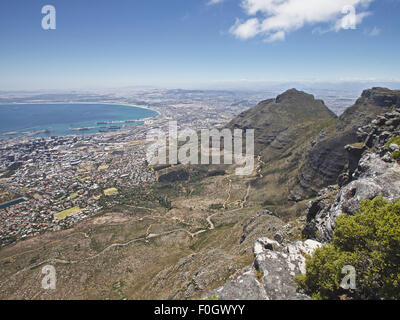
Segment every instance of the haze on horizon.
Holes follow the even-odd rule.
[[[378,84],[397,85],[400,81],[400,66],[398,62],[400,21],[397,17],[400,10],[400,0],[282,0],[204,0],[194,1],[176,0],[116,1],[98,0],[94,6],[91,0],[71,0],[67,2],[59,0],[3,0],[0,4],[0,35],[2,39],[0,58],[0,90],[34,90],[106,88],[137,86],[150,86],[196,88],[254,88],[282,83],[302,83],[308,85],[334,84],[338,86],[348,83],[365,85]],[[56,8],[57,30],[42,30],[42,6],[52,4]],[[343,8],[350,5],[356,9],[356,29],[343,28]]]

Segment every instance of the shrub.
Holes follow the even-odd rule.
[[[391,157],[399,163],[400,163],[400,162],[400,150],[398,151],[393,152],[391,156],[393,156]]]
[[[395,144],[400,145],[400,136],[396,136],[394,137],[393,137],[389,140],[385,146],[388,147],[392,144]]]
[[[400,295],[400,200],[394,203],[389,202],[380,197],[378,199],[361,201],[360,210],[352,216],[342,215],[338,217],[332,243],[316,250],[314,256],[306,261],[306,274],[295,278],[301,290],[310,295],[315,299],[337,299],[341,298],[356,299],[399,299]],[[340,284],[344,276],[341,272],[344,265],[352,265],[356,270],[356,289],[352,291],[341,289]]]
[[[168,210],[171,210],[172,208],[172,203],[165,195],[164,199],[163,197],[159,197],[158,200],[160,205]]]
[[[219,203],[215,203],[217,204],[211,204],[209,207],[210,210],[219,210],[223,208],[223,204]]]

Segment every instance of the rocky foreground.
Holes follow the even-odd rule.
[[[306,257],[313,254],[316,248],[321,247],[322,244],[313,240],[299,241],[292,244],[281,244],[277,241],[266,238],[259,238],[254,245],[254,265],[247,267],[243,273],[235,279],[230,281],[223,286],[210,293],[207,297],[214,297],[224,300],[310,300],[308,296],[297,292],[297,287],[292,277],[306,272],[305,265]]]

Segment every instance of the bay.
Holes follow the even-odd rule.
[[[74,134],[90,134],[115,130],[124,126],[131,126],[144,123],[140,120],[157,116],[159,114],[154,110],[124,105],[96,104],[10,104],[6,105],[0,105],[0,138],[14,137],[34,133],[34,136],[60,136]]]

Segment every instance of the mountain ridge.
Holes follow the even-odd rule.
[[[369,122],[377,115],[400,105],[400,91],[394,91],[384,88],[373,88],[364,90],[360,98],[339,117],[327,108],[322,100],[315,99],[313,95],[294,89],[288,90],[275,98],[262,101],[255,107],[244,112],[230,122],[227,126],[228,128],[255,129],[255,151],[262,156],[264,162],[279,162],[279,156],[286,157],[285,153],[291,154],[287,159],[296,154],[292,162],[294,166],[301,164],[297,175],[291,183],[289,200],[300,201],[316,195],[320,188],[336,182],[340,174],[346,166],[347,156],[343,146],[357,142],[356,132],[359,127]],[[302,146],[298,149],[293,145]],[[307,139],[303,135],[308,135]]]

